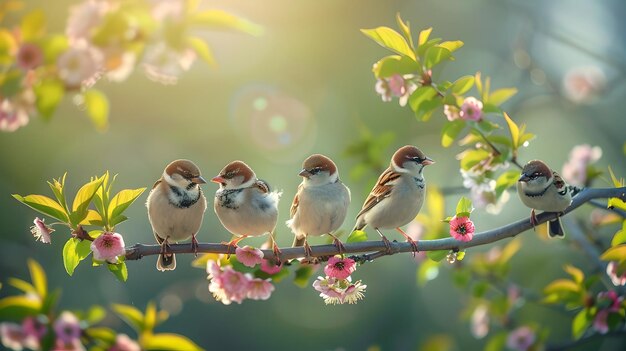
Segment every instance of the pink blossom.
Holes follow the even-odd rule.
[[[87,46],[85,42],[73,46],[58,57],[57,62],[58,74],[68,88],[78,88],[82,85],[92,85],[97,80],[103,69],[102,54],[97,48]]]
[[[343,258],[336,256],[334,256],[329,258],[328,262],[324,269],[325,274],[331,278],[344,279],[348,278],[356,269],[356,264],[354,260],[349,258]]]
[[[501,194],[500,198],[497,198],[496,187],[496,181],[492,179],[485,179],[485,182],[472,187],[470,191],[470,197],[474,206],[477,208],[484,208],[488,213],[496,215],[500,213],[505,204],[510,198],[509,192],[505,191]]]
[[[184,1],[180,0],[153,0],[152,15],[155,20],[160,21],[168,20],[173,21],[178,21],[182,19],[185,12],[185,5]]]
[[[261,263],[260,270],[270,275],[274,275],[278,273],[282,270],[282,265],[277,265],[272,262],[269,260],[264,259]]]
[[[444,114],[450,122],[458,119],[460,118],[460,110],[456,106],[450,105],[444,105]]]
[[[148,78],[154,81],[164,84],[176,84],[179,76],[184,72],[188,70],[196,59],[196,55],[194,51],[189,49],[185,49],[181,51],[173,49],[163,41],[146,48],[143,60],[143,68]]]
[[[562,82],[563,94],[568,100],[578,104],[586,104],[591,102],[603,91],[606,86],[607,80],[604,72],[597,67],[593,66],[586,66],[582,67],[576,67],[568,71],[564,77]]]
[[[30,43],[25,43],[20,46],[17,53],[16,60],[17,66],[26,71],[34,69],[41,65],[43,62],[43,53],[40,47],[34,44]]]
[[[597,297],[597,303],[599,308],[607,309],[612,312],[618,312],[620,308],[621,301],[623,300],[623,297],[619,297],[615,291],[611,290],[612,291],[608,291],[600,292]]]
[[[81,339],[76,339],[69,343],[65,343],[61,340],[60,339],[56,339],[55,344],[53,350],[56,351],[85,351],[85,349],[80,340]]]
[[[471,321],[470,326],[472,334],[475,338],[480,339],[484,337],[488,334],[489,330],[490,317],[488,309],[486,305],[480,303],[474,310],[471,317]]]
[[[243,248],[237,247],[235,251],[238,262],[239,260],[243,264],[248,267],[254,267],[258,264],[262,263],[264,255],[262,251],[253,247],[249,246],[244,246]]]
[[[375,85],[375,90],[381,97],[384,103],[385,102],[390,102],[392,99],[391,92],[388,81],[384,79],[378,79]]]
[[[480,121],[483,116],[482,107],[483,109],[483,103],[479,100],[473,97],[466,97],[461,107],[461,111],[459,117],[464,120],[476,121]]]
[[[209,290],[212,293],[216,300],[221,302],[226,305],[236,302],[239,304],[247,297],[251,277],[235,270],[230,266],[223,268],[219,267],[214,261],[209,261],[207,265],[207,270],[209,271],[209,275],[208,279],[210,279]]]
[[[57,341],[65,345],[71,345],[80,338],[82,332],[78,318],[75,315],[68,311],[63,311],[54,323],[53,326],[55,333]]]
[[[93,253],[95,261],[105,261],[114,264],[118,262],[118,256],[125,255],[125,246],[123,238],[120,234],[117,233],[105,232],[94,240],[91,244],[91,250]]]
[[[473,222],[467,217],[460,217],[454,216],[450,222],[450,235],[459,241],[467,242],[472,240],[475,230]]]
[[[125,51],[121,48],[111,47],[103,50],[104,68],[106,72],[106,76],[109,81],[121,82],[127,79],[134,69],[136,61],[136,54],[131,51]]]
[[[0,97],[0,131],[12,132],[23,126],[27,125],[29,121],[29,117],[27,111],[19,106],[19,105],[7,99]]]
[[[406,87],[404,78],[400,75],[399,74],[395,74],[387,79],[390,91],[394,96],[399,97],[405,94],[406,92]]]
[[[20,325],[13,323],[4,322],[0,324],[0,339],[3,346],[12,350],[18,351],[22,350],[26,346],[24,345],[25,337],[22,327]]]
[[[569,184],[581,187],[587,186],[587,171],[589,166],[599,160],[602,155],[602,149],[597,146],[592,147],[588,144],[576,145],[571,151],[568,160],[563,166],[561,175]]]
[[[594,319],[593,324],[593,329],[600,333],[600,334],[604,334],[608,333],[609,329],[608,322],[608,318],[610,311],[605,309],[598,311]]]
[[[507,338],[506,345],[509,349],[521,351],[525,351],[529,349],[535,343],[536,339],[536,333],[530,327],[526,326],[522,326],[510,332]]]
[[[338,279],[331,277],[319,277],[313,282],[312,286],[321,294],[319,296],[323,298],[326,304],[341,304],[345,303],[354,304],[363,299],[365,290],[367,286],[363,284],[360,280],[354,283],[352,283],[350,278],[344,279]]]
[[[620,272],[619,266],[618,262],[612,261],[608,263],[606,271],[607,274],[615,286],[622,286],[626,285],[626,270]]]
[[[250,280],[247,293],[247,298],[254,300],[265,300],[269,299],[271,295],[274,290],[274,286],[271,283],[269,279],[266,280],[258,278],[255,278]]]
[[[47,332],[46,324],[43,323],[36,318],[31,316],[26,317],[22,323],[22,329],[24,336],[24,345],[29,348],[35,350],[40,348],[40,342],[41,340]]]
[[[51,239],[50,234],[55,230],[50,227],[45,225],[44,220],[46,219],[41,219],[37,217],[33,220],[34,226],[31,226],[30,230],[35,239],[44,243],[51,243]]]
[[[141,351],[140,345],[134,340],[129,337],[125,334],[117,334],[115,344],[110,347],[107,351]]]
[[[407,104],[409,96],[417,89],[417,85],[411,80],[412,75],[403,76],[398,74],[396,74],[388,78],[378,79],[375,88],[376,91],[381,97],[384,102],[390,102],[393,96],[400,98],[399,99],[399,105],[404,106]]]
[[[89,40],[95,28],[101,24],[102,20],[111,7],[110,2],[98,0],[87,0],[71,7],[66,27],[66,34],[71,42],[79,41],[85,39]]]

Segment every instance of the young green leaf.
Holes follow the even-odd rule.
[[[457,204],[456,211],[458,217],[462,212],[463,214],[467,213],[471,213],[473,210],[473,208],[471,200],[463,196],[458,202]]]
[[[87,240],[82,240],[74,238],[70,238],[64,246],[63,251],[63,260],[64,266],[68,275],[72,276],[75,270],[79,263],[87,257],[91,252],[91,247],[90,249],[91,242]]]
[[[183,350],[190,351],[199,351],[204,350],[189,339],[181,335],[166,333],[161,333],[159,334],[147,334],[142,337],[142,349],[148,350],[173,351],[179,351]]]
[[[432,260],[436,262],[438,262],[442,260],[448,255],[449,251],[447,250],[437,250],[435,251],[428,251],[427,253],[427,257]]]
[[[502,88],[504,89],[499,89],[490,94],[488,98],[484,103],[489,103],[498,106],[505,102],[518,92],[516,88]]]
[[[8,284],[28,294],[37,294],[37,290],[36,289],[32,284],[26,281],[16,278],[9,278],[8,280]]]
[[[57,79],[44,79],[34,86],[34,91],[36,99],[36,106],[39,113],[45,120],[49,120],[55,112],[65,93],[65,89],[63,83]]]
[[[391,55],[383,58],[373,65],[372,71],[377,78],[386,78],[398,74],[402,75],[407,74],[415,73],[420,71],[421,67],[417,62],[410,58],[406,56],[396,55]]]
[[[132,306],[119,304],[113,304],[112,307],[113,311],[132,328],[139,333],[143,330],[144,324],[144,317],[142,312],[136,308]]]
[[[19,295],[17,296],[11,296],[0,299],[0,320],[6,321],[7,320],[22,320],[28,316],[36,315],[41,310],[42,304],[41,299],[35,299],[29,296],[23,295]]]
[[[72,206],[72,215],[71,213],[72,224],[76,225],[84,220],[88,213],[88,207],[92,200],[95,194],[98,189],[102,185],[103,179],[102,177],[91,181],[80,188],[75,197]]]
[[[574,318],[572,324],[572,335],[574,339],[579,339],[584,333],[591,324],[593,320],[593,317],[588,309],[584,307]]]
[[[418,38],[418,48],[421,44],[422,45],[427,42],[432,31],[432,27],[420,31]]]
[[[499,197],[505,191],[512,186],[516,185],[518,179],[520,175],[519,171],[514,170],[510,170],[502,174],[497,178],[496,183],[496,197]]]
[[[459,120],[450,121],[446,122],[446,123],[442,129],[442,138],[441,142],[443,147],[447,147],[451,146],[465,126],[466,125],[465,121],[458,119]]]
[[[396,13],[396,20],[398,25],[412,50],[415,51],[409,22],[407,22],[403,21],[400,15],[400,13]]]
[[[607,261],[611,261],[626,262],[626,244],[621,244],[623,245],[614,246],[606,250],[600,257],[602,260]]]
[[[351,243],[367,241],[368,239],[367,234],[365,231],[359,230],[354,230],[349,236],[346,241],[347,243]]]
[[[394,30],[388,27],[379,27],[372,29],[361,29],[361,32],[373,40],[380,45],[401,55],[406,56],[414,60],[416,60],[415,54],[409,46],[403,36]]]
[[[431,86],[422,86],[417,89],[410,95],[409,100],[409,105],[413,111],[418,111],[423,103],[432,99],[437,95],[437,91]]]
[[[440,47],[442,47],[448,49],[451,53],[457,50],[463,46],[464,44],[462,41],[458,40],[454,41],[446,41],[439,44],[437,45]]]
[[[143,332],[152,333],[157,324],[157,310],[155,305],[153,301],[149,301],[151,302],[148,302],[144,316],[144,323]]]
[[[217,67],[217,63],[213,54],[210,48],[206,42],[202,39],[197,37],[188,37],[187,40],[188,45],[195,51],[197,55],[201,58],[208,64],[213,67]]]
[[[510,130],[512,145],[513,146],[513,150],[517,150],[519,147],[519,129],[516,123],[509,117],[507,113],[503,113],[504,117]]]
[[[27,263],[31,277],[31,279],[39,297],[41,297],[41,299],[45,299],[47,292],[47,280],[45,272],[39,263],[32,259],[28,259]]]
[[[56,198],[60,205],[64,208],[66,213],[69,213],[69,211],[64,193],[65,181],[67,175],[67,171],[59,180],[55,179],[51,182],[47,182],[49,186],[53,192]]]
[[[116,264],[107,264],[107,267],[109,270],[119,281],[124,282],[128,279],[128,274],[127,267],[124,261],[122,261]]]
[[[452,57],[451,51],[444,47],[434,46],[427,51],[425,55],[424,63],[426,68],[431,68],[442,62],[442,61],[451,59]]]
[[[12,196],[19,201],[23,203],[33,209],[41,213],[56,219],[63,222],[67,223],[69,220],[68,216],[65,210],[59,203],[48,197],[43,195],[28,195],[23,197],[17,194],[13,194]]]
[[[108,98],[101,91],[94,89],[90,89],[83,93],[84,102],[87,114],[90,118],[95,127],[100,131],[104,131],[108,128],[109,106]]]
[[[584,273],[579,269],[571,265],[565,265],[564,270],[573,277],[574,282],[578,284],[582,284],[584,280]]]
[[[24,16],[21,23],[20,30],[21,39],[25,42],[31,42],[40,38],[45,34],[46,26],[46,18],[43,10],[36,10],[31,12]]]
[[[263,34],[264,28],[246,19],[238,17],[223,10],[207,10],[195,14],[191,20],[192,24],[211,29],[229,30],[233,30],[248,34],[255,36],[259,36]]]
[[[452,93],[455,94],[459,95],[464,94],[472,88],[474,84],[475,78],[472,76],[467,75],[459,78],[452,84],[451,89]]]
[[[116,194],[111,200],[109,204],[108,211],[108,217],[112,222],[126,210],[145,190],[147,188],[139,188],[137,189],[125,189]],[[109,224],[114,225],[113,222]]]
[[[311,265],[302,265],[295,271],[294,284],[302,288],[305,288],[309,286],[309,281],[311,277],[315,271]]]

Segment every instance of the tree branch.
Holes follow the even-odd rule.
[[[515,236],[532,228],[529,218],[525,218],[504,226],[475,234],[472,240],[468,242],[460,242],[451,237],[442,239],[424,240],[418,242],[419,251],[452,250],[460,250],[476,246],[484,245]],[[388,254],[382,241],[364,241],[366,242],[345,243],[345,253],[373,253],[362,257],[365,260],[372,260],[379,257],[404,252],[412,252],[411,243],[391,241],[391,250]],[[601,198],[611,198],[616,197],[626,201],[626,187],[619,188],[590,188],[582,190],[573,200],[571,206],[564,211],[565,215],[591,200]],[[126,249],[126,260],[136,260],[149,255],[158,255],[162,248],[158,245],[136,244]],[[321,245],[311,247],[313,257],[325,257],[339,254],[338,250],[333,244]],[[226,254],[229,250],[228,245],[213,243],[200,243],[197,252],[208,253],[217,253]],[[281,261],[305,257],[304,247],[292,247],[281,249]],[[170,248],[172,253],[192,253],[191,244],[171,244]],[[557,217],[557,213],[545,212],[537,215],[538,224],[544,223]],[[265,258],[275,258],[272,250],[267,249],[263,251]]]

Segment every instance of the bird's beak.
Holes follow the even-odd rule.
[[[308,178],[312,175],[311,174],[307,169],[303,169],[297,174],[302,177]]]
[[[520,182],[527,182],[531,179],[525,174],[523,172],[518,180]]]
[[[207,183],[205,179],[201,176],[199,176],[191,179],[192,182],[196,184],[205,184]]]
[[[431,165],[435,163],[435,161],[428,157],[424,157],[426,158],[420,163],[425,166],[427,165]]]
[[[222,177],[218,175],[218,176],[213,177],[211,180],[211,182],[217,183],[220,184],[225,183],[225,179]]]

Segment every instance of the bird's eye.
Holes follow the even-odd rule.
[[[317,174],[318,173],[322,170],[321,167],[316,167],[312,169],[309,172],[313,175]]]
[[[229,179],[233,178],[235,174],[234,173],[233,171],[231,171],[227,172],[224,176],[224,178]]]
[[[532,179],[538,178],[540,175],[540,173],[538,172],[534,172],[531,176]]]

